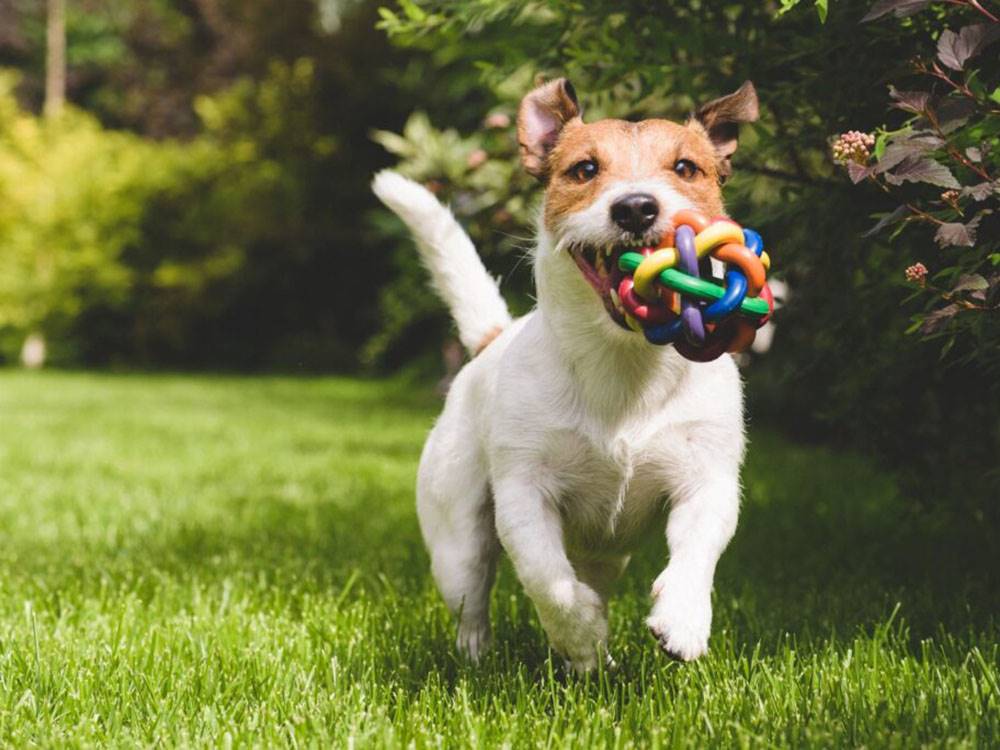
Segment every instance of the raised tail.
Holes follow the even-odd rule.
[[[430,274],[433,287],[447,305],[457,325],[460,341],[473,356],[487,345],[512,320],[507,306],[500,294],[496,280],[488,274],[470,239],[451,213],[427,189],[391,170],[383,170],[374,177],[372,188],[378,198],[401,218],[411,231],[416,241],[420,257]]]

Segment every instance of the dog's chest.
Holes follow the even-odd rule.
[[[670,492],[672,459],[670,445],[680,437],[666,429],[640,436],[626,431],[608,436],[591,435],[581,431],[559,430],[547,436],[544,465],[550,481],[554,486],[567,529],[588,540],[603,539],[623,543],[645,529],[649,522],[664,511],[666,498]]]

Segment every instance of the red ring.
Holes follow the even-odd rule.
[[[775,303],[772,291],[770,290],[769,286],[766,282],[762,287],[759,296],[767,301],[770,311],[757,322],[757,327],[759,328],[766,324],[770,320],[774,313],[774,309]]]
[[[658,305],[651,305],[643,300],[634,292],[634,283],[632,277],[624,277],[619,284],[618,293],[623,305],[631,315],[641,322],[655,325],[663,323],[673,318],[673,313],[666,301],[661,298]]]

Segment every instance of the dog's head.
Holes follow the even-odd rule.
[[[674,230],[670,219],[681,209],[693,208],[710,217],[722,214],[721,184],[730,172],[730,158],[736,149],[739,124],[758,118],[758,96],[749,80],[733,93],[705,104],[684,124],[661,119],[639,121],[605,120],[585,124],[573,86],[565,79],[557,79],[535,89],[521,103],[518,119],[518,135],[524,168],[545,183],[545,202],[542,223],[543,238],[536,261],[539,296],[554,296],[576,308],[576,313],[593,308],[591,318],[598,314],[604,327],[611,320],[624,327],[622,311],[612,292],[621,276],[617,269],[617,257],[628,248],[657,245],[664,234]]]

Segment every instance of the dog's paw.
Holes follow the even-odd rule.
[[[459,623],[456,644],[459,653],[474,664],[478,663],[482,655],[492,644],[491,628],[488,622],[482,623]]]
[[[603,599],[594,590],[578,581],[563,580],[555,583],[549,588],[543,601],[537,603],[540,619],[553,648],[567,660],[568,667],[574,672],[583,673],[596,669],[599,663],[606,659],[606,644],[608,632],[606,611]]]
[[[712,614],[710,598],[707,593],[698,593],[684,587],[673,585],[661,575],[654,587],[656,601],[646,623],[662,650],[673,658],[683,661],[692,661],[708,652],[708,640],[710,635]]]

